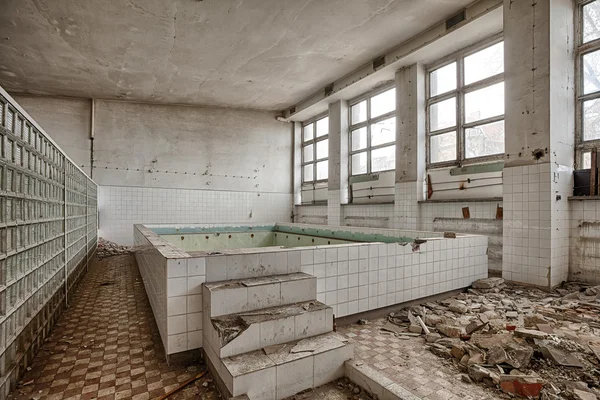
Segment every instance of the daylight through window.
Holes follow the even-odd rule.
[[[590,168],[590,149],[600,145],[600,1],[584,1],[579,6],[579,34],[577,64],[579,79],[577,87],[577,127],[578,125],[576,140],[578,154],[576,158],[579,168]]]
[[[308,183],[328,180],[328,143],[329,119],[326,115],[303,125],[302,132],[302,179],[303,183]]]
[[[428,78],[427,122],[428,144],[428,164],[434,166],[454,165],[465,162],[474,162],[497,158],[504,152],[504,50],[502,41],[496,40],[470,51],[463,51],[429,69]]]
[[[361,175],[395,169],[395,156],[396,122],[395,114],[396,106],[396,95],[395,88],[378,91],[350,102],[350,172],[351,176]]]

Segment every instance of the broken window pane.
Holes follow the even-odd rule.
[[[457,156],[456,152],[457,148],[457,144],[456,131],[433,136],[430,137],[430,163],[436,163],[456,160]]]
[[[504,120],[495,122],[471,128],[465,129],[465,152],[466,158],[472,158],[504,153]]]
[[[600,2],[595,1],[585,5],[582,10],[583,22],[583,44],[593,40],[600,38]]]
[[[454,62],[445,66],[435,70],[430,73],[430,96],[436,96],[448,92],[457,88],[457,81],[456,62]]]
[[[395,88],[386,91],[371,98],[371,114],[370,118],[374,118],[381,115],[385,114],[394,110],[396,103]]]
[[[313,172],[314,164],[309,164],[304,166],[303,181],[305,182],[309,182],[314,180]]]
[[[434,131],[442,129],[451,127],[456,125],[456,97],[451,98],[437,103],[432,104],[429,111],[430,125],[430,131]]]
[[[353,125],[362,122],[366,121],[367,117],[367,101],[365,100],[356,104],[351,107],[351,124]]]
[[[504,71],[504,49],[503,42],[500,42],[482,50],[469,56],[465,57],[464,62],[465,84],[470,84],[501,73]]]
[[[583,102],[583,111],[584,115],[583,128],[583,140],[593,140],[600,139],[600,99],[595,99]]]
[[[371,156],[371,172],[377,172],[382,171],[391,170],[395,169],[395,145],[378,149],[372,151]]]
[[[600,50],[599,50],[583,55],[582,60],[583,86],[584,95],[585,94],[596,92],[600,90]]]
[[[504,83],[502,82],[465,94],[465,122],[472,122],[505,114],[504,113]]]
[[[395,117],[394,117],[379,122],[371,125],[371,146],[376,146],[387,143],[393,142],[395,141],[396,131]]]
[[[368,128],[364,127],[357,130],[352,131],[351,136],[351,149],[352,151],[364,149],[367,147],[367,129]]]
[[[367,153],[365,152],[360,152],[362,153],[353,154],[351,158],[352,175],[356,175],[363,174],[367,173]]]
[[[303,127],[303,141],[305,141],[312,140],[314,135],[313,134],[313,128],[314,124],[310,124]]]
[[[319,180],[323,180],[328,178],[328,161],[321,161],[316,164],[316,179]]]
[[[329,119],[330,118],[326,117],[321,119],[316,122],[316,137],[320,137],[328,134],[329,126]]]

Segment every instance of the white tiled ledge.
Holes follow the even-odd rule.
[[[504,198],[500,197],[493,197],[491,198],[478,198],[456,199],[438,199],[422,200],[418,201],[419,204],[438,203],[460,203],[483,202],[502,202]]]

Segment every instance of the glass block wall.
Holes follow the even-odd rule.
[[[49,137],[4,90],[0,87],[0,398],[6,397],[39,349],[57,318],[69,302],[69,297],[91,261],[97,245],[97,185],[68,158]]]

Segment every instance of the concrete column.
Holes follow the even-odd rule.
[[[346,101],[340,100],[329,105],[329,144],[328,199],[328,225],[340,226],[343,225],[341,209],[341,204],[348,204],[348,142],[348,107]]]
[[[394,213],[393,224],[395,228],[417,230],[419,208],[418,201],[424,200],[424,180],[426,172],[425,126],[426,110],[425,87],[425,70],[422,64],[417,64],[398,70],[395,77],[396,89],[396,161]]]
[[[549,288],[567,279],[569,243],[568,196],[572,194],[572,176],[574,153],[574,63],[573,46],[575,41],[573,25],[574,9],[572,0],[513,1],[504,0],[505,92],[505,163],[503,184],[504,210],[503,233],[503,275],[506,279]]]
[[[300,205],[302,200],[301,199],[302,161],[302,126],[300,122],[291,122],[291,126],[293,141],[293,148],[292,152],[293,162],[293,205]]]

